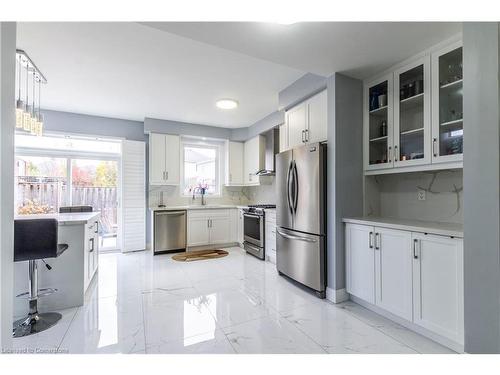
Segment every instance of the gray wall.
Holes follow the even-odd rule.
[[[337,290],[345,288],[345,257],[343,216],[360,216],[363,212],[363,158],[362,135],[362,82],[358,80],[339,74],[335,74],[327,79],[328,113],[328,133],[327,182],[328,186],[327,201],[327,251],[328,287]]]
[[[14,131],[15,117],[14,113],[15,91],[15,70],[16,24],[1,22],[0,27],[0,211],[0,343],[0,349],[10,349],[12,345],[13,289],[13,231],[14,207],[12,203],[14,199]]]
[[[96,135],[111,137],[118,137],[130,140],[145,141],[143,122],[134,121],[87,115],[65,112],[46,110],[42,110],[45,117],[44,125],[46,131],[54,131],[68,133],[74,133]]]
[[[281,91],[279,93],[279,101],[278,110],[285,110],[301,102],[305,99],[326,88],[327,86],[327,78],[322,76],[310,73],[307,73],[296,81]]]
[[[499,154],[500,146],[499,81],[499,27],[497,23],[464,23],[463,28],[464,58],[464,189],[464,243],[465,257],[464,261],[465,277],[465,351],[471,353],[500,353],[500,199],[499,194],[500,172]]]

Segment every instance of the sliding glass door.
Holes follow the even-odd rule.
[[[117,249],[120,228],[118,219],[119,195],[119,169],[121,154],[120,142],[103,140],[46,136],[41,138],[21,135],[16,135],[16,150],[15,169],[16,187],[15,211],[17,215],[42,214],[58,213],[61,206],[72,206],[87,205],[92,207],[93,211],[99,211],[101,215],[99,229],[100,250],[107,251]]]

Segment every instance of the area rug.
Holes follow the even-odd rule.
[[[227,256],[228,252],[224,250],[220,250],[214,249],[216,250],[206,250],[192,251],[180,253],[173,255],[172,258],[174,260],[184,262],[188,262],[200,260],[219,258]]]

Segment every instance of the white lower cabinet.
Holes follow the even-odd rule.
[[[188,211],[187,227],[188,239],[188,247],[200,246],[231,243],[231,216],[229,210],[206,210],[194,210]]]
[[[238,214],[237,233],[237,241],[241,247],[242,245],[243,247],[244,237],[244,233],[243,222],[244,224],[243,215],[243,209],[239,208],[241,209],[238,209]]]
[[[99,225],[98,221],[86,224],[85,231],[85,246],[84,269],[84,288],[86,289],[92,280],[95,273],[98,267],[99,236],[98,233]]]
[[[385,228],[381,227],[348,223],[345,230],[346,258],[346,287],[349,294],[378,307],[459,345],[463,345],[464,337],[463,297],[464,293],[463,274],[463,240],[458,238]]]
[[[463,249],[463,241],[457,238],[453,239],[440,236],[413,233],[413,274],[414,296],[413,310],[414,314],[414,323],[463,345],[464,313]]]
[[[346,282],[347,292],[370,303],[375,303],[375,272],[374,261],[375,257],[374,250],[374,231],[373,227],[361,225],[347,224],[346,229],[345,241],[346,245],[346,274],[347,278]]]
[[[276,265],[276,210],[266,210],[265,223],[265,246],[266,260]]]
[[[375,239],[375,281],[376,285],[375,298],[375,304],[388,311],[407,320],[412,320],[412,266],[411,243],[411,232],[374,227]]]

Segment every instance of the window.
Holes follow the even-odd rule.
[[[220,168],[220,145],[213,143],[186,143],[182,144],[182,187],[181,194],[185,196],[190,196],[194,193],[201,194],[201,190],[205,188],[205,194],[215,196],[220,195],[220,178],[219,174]]]

